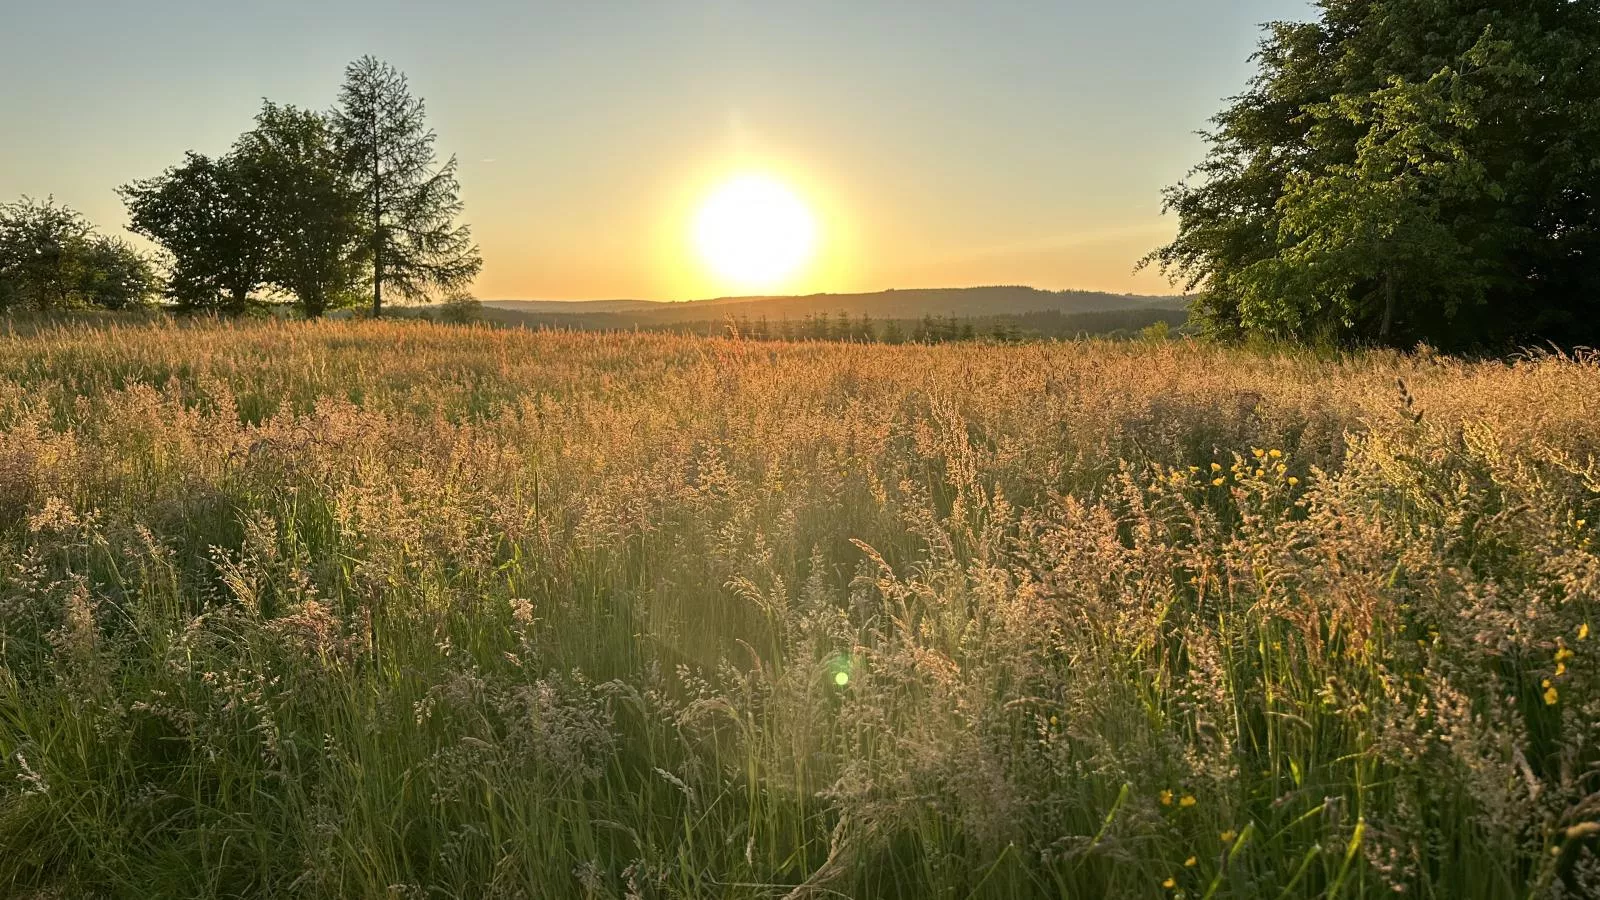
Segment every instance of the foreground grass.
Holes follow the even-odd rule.
[[[1600,634],[1589,637],[1600,571],[1591,538],[1600,520],[1600,365],[1566,357],[1484,365],[1379,355],[1329,362],[1175,345],[1081,344],[995,348],[748,344],[674,337],[539,334],[379,323],[187,328],[54,326],[0,339],[0,894],[25,896],[586,897],[1591,897],[1600,887],[1593,846],[1600,829]]]

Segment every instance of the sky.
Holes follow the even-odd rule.
[[[249,125],[263,98],[323,110],[333,105],[347,62],[370,53],[402,69],[426,104],[441,154],[457,156],[465,213],[485,262],[473,292],[483,299],[687,299],[744,292],[710,265],[694,241],[696,213],[721,184],[752,172],[789,188],[816,221],[813,254],[769,291],[799,293],[1001,284],[1138,293],[1172,293],[1158,272],[1133,273],[1137,259],[1172,236],[1176,222],[1161,213],[1161,188],[1182,178],[1205,150],[1196,132],[1247,80],[1261,22],[1310,17],[1307,0],[1055,0],[1036,2],[661,0],[642,2],[334,0],[141,0],[0,0],[0,201],[52,195],[116,234],[128,221],[115,188],[179,162],[185,150],[221,154]]]

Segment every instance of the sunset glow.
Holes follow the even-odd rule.
[[[762,174],[743,174],[725,181],[708,196],[697,211],[693,227],[695,248],[711,273],[732,289],[770,290],[783,286],[811,260],[816,250],[818,227],[813,213],[794,191],[777,179]]]

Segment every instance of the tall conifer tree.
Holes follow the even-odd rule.
[[[440,166],[435,159],[435,133],[426,127],[424,101],[411,95],[405,75],[383,61],[367,55],[349,65],[333,120],[341,153],[362,196],[369,241],[374,315],[381,315],[386,287],[407,299],[419,299],[435,291],[459,291],[481,270],[481,258],[466,226],[455,222],[462,210],[454,156]]]

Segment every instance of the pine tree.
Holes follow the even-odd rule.
[[[405,299],[419,299],[434,291],[456,291],[466,287],[481,269],[481,258],[466,226],[455,221],[462,210],[454,156],[441,165],[435,164],[435,133],[426,127],[424,102],[411,95],[405,75],[386,63],[366,55],[348,66],[339,106],[332,115],[341,153],[363,200],[370,250],[374,315],[381,315],[385,287],[392,288]]]

